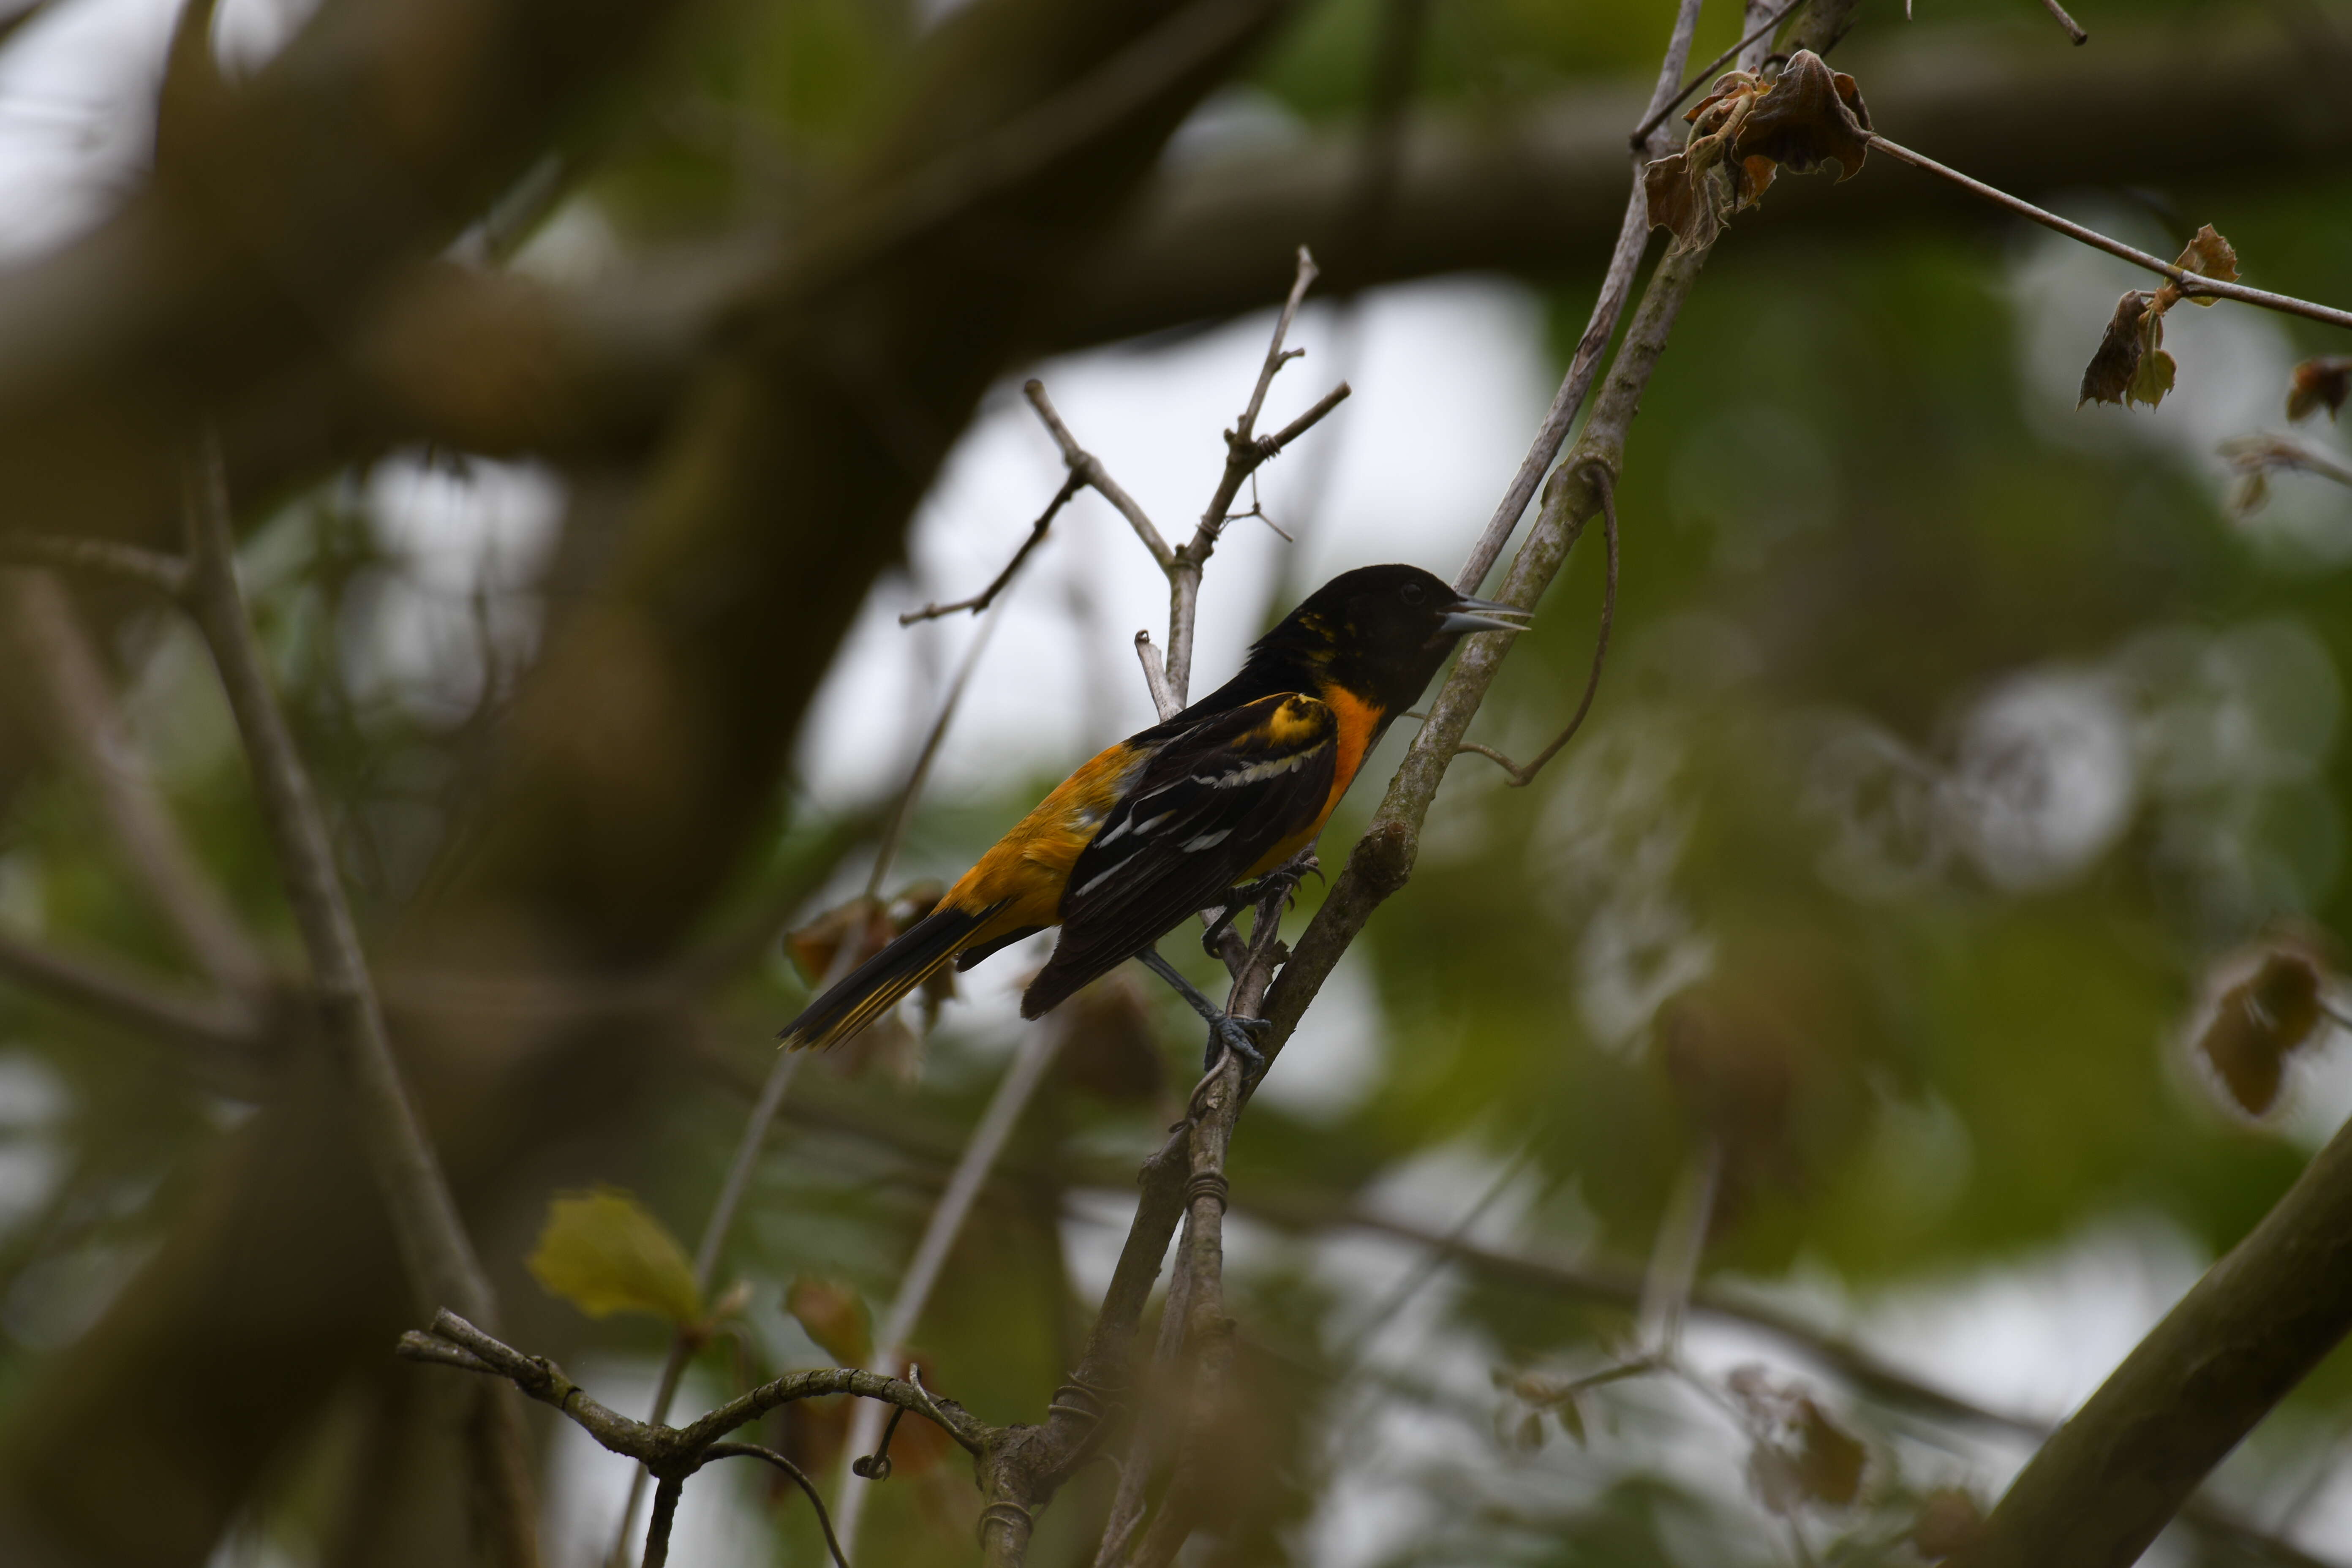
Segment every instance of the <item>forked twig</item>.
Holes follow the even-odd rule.
[[[1507,773],[1509,787],[1526,787],[1547,763],[1562,750],[1579,731],[1593,705],[1603,669],[1613,622],[1619,578],[1619,529],[1613,504],[1613,485],[1603,468],[1595,465],[1589,472],[1601,497],[1605,544],[1605,579],[1595,647],[1582,695],[1575,713],[1561,733],[1525,765],[1517,764],[1501,752],[1465,740],[1457,746],[1456,754],[1473,752],[1495,762]]]

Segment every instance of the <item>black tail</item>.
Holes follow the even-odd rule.
[[[858,1033],[956,954],[960,947],[994,911],[992,908],[971,911],[942,906],[920,920],[846,977],[823,994],[781,1031],[779,1037],[790,1049],[830,1047]]]

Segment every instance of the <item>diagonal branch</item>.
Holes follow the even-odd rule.
[[[252,1016],[246,1010],[217,999],[189,996],[164,989],[162,984],[96,961],[68,955],[0,931],[0,973],[31,989],[141,1031],[156,1034],[219,1053],[228,1060],[249,1059],[260,1043]]]
[[[61,583],[48,571],[0,572],[0,595],[31,668],[43,685],[53,744],[89,792],[116,842],[121,865],[173,931],[185,951],[231,998],[252,998],[268,979],[265,963],[173,819],[139,751],[104,668]],[[58,541],[79,547],[97,542]],[[184,580],[185,567],[170,563]]]
[[[1164,564],[1171,589],[1170,631],[1164,674],[1167,693],[1180,710],[1187,702],[1200,590],[1203,570],[1225,527],[1242,484],[1264,464],[1326,416],[1351,393],[1343,382],[1271,438],[1255,436],[1255,425],[1274,379],[1288,361],[1305,354],[1303,349],[1286,349],[1286,342],[1303,297],[1319,274],[1308,249],[1297,247],[1294,278],[1248,401],[1234,428],[1225,432],[1226,459],[1217,485],[1190,542],[1174,552],[1172,562]]]
[[[328,1038],[359,1102],[359,1121],[415,1302],[425,1312],[455,1304],[488,1321],[495,1300],[395,1058],[315,791],[278,703],[236,576],[233,535],[217,440],[207,437],[187,465],[188,603],[215,661],[247,752],[267,829],[307,952]],[[467,1428],[477,1444],[475,1462],[491,1504],[490,1525],[507,1568],[530,1568],[538,1560],[535,1521],[518,1419],[510,1400],[492,1395]]]
[[[1087,481],[1075,468],[1048,504],[1005,567],[975,596],[944,605],[932,604],[898,616],[901,627],[967,610],[976,615],[986,610],[1019,572],[1030,554],[1042,543],[1055,515]]]
[[[2352,312],[2198,274],[2050,212],[1874,133],[1869,138],[1869,147],[1945,180],[1975,195],[2063,235],[2168,279],[2183,297],[2231,300],[2338,327],[2352,328]]]

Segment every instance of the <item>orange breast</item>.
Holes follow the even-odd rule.
[[[1385,717],[1381,709],[1340,687],[1328,685],[1318,695],[1338,721],[1337,752],[1332,786],[1311,825],[1285,839],[1253,865],[1246,875],[1255,878],[1273,870],[1314,841],[1350,784]]]

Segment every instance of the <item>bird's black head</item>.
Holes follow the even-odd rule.
[[[1335,684],[1391,715],[1408,709],[1418,700],[1457,640],[1469,632],[1523,630],[1527,613],[1507,605],[1460,595],[1439,578],[1413,565],[1391,564],[1360,568],[1342,574],[1316,591],[1254,647],[1250,664],[1276,659],[1317,679],[1307,689]]]

